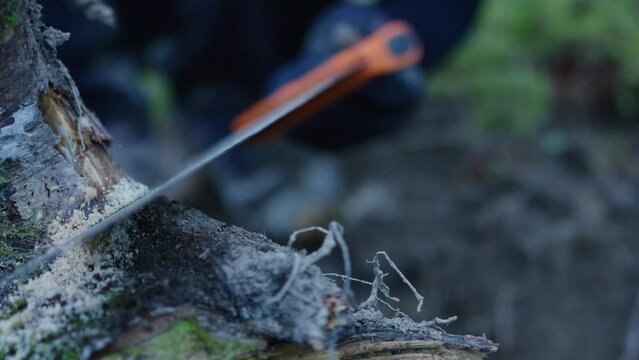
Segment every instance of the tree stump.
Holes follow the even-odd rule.
[[[431,323],[416,323],[404,317],[386,318],[374,307],[353,308],[343,289],[312,265],[290,278],[297,261],[305,255],[272,242],[264,237],[209,218],[199,212],[160,198],[127,221],[85,245],[67,250],[34,274],[28,274],[0,291],[0,358],[24,359],[28,358],[167,359],[181,358],[240,359],[323,359],[327,358],[480,359],[497,350],[496,345],[483,337],[449,335]],[[74,83],[63,64],[56,57],[56,49],[69,35],[45,26],[40,19],[40,6],[33,0],[0,0],[0,276],[6,277],[27,260],[32,259],[111,214],[147,191],[146,187],[130,179],[105,152],[111,139],[95,115],[86,108]]]

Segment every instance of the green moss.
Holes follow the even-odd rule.
[[[5,346],[1,348],[0,349],[0,359],[5,359],[12,355],[15,355],[16,351],[16,350],[15,346],[11,345],[9,346]]]
[[[122,307],[126,302],[124,294],[120,292],[117,292],[110,294],[105,303],[106,308],[110,310],[115,310]]]
[[[188,319],[177,323],[167,330],[144,343],[132,347],[120,353],[106,357],[110,360],[129,359],[193,359],[232,360],[262,347],[261,343],[235,340],[220,340],[215,338],[209,333],[194,319]]]
[[[23,329],[25,326],[24,322],[20,321],[18,321],[14,323],[11,328],[15,330],[19,329]]]
[[[126,309],[127,312],[134,313],[138,312],[144,305],[143,299],[137,294],[133,292],[125,291],[115,291],[108,295],[108,297],[104,304],[105,309],[113,311]]]
[[[8,245],[4,242],[0,240],[0,261],[13,258],[16,256],[16,252],[13,249],[13,248]]]
[[[61,355],[61,360],[79,360],[81,359],[81,355],[79,350],[65,350]]]
[[[38,344],[35,338],[35,334],[33,334],[30,336],[29,343],[29,347],[26,355],[25,358],[32,358],[36,351],[37,344]]]
[[[0,209],[0,262],[4,262],[16,260],[17,261],[23,260],[31,256],[32,251],[34,247],[41,239],[44,233],[44,226],[40,224],[31,225],[26,222],[20,222],[13,224],[10,221],[8,215],[4,210]]]
[[[11,307],[11,311],[12,313],[16,313],[26,308],[27,306],[27,302],[25,298],[19,298],[13,303]]]
[[[4,176],[0,176],[0,261],[6,265],[11,261],[20,261],[29,257],[33,249],[41,240],[45,232],[45,228],[44,224],[32,220],[28,221],[22,220],[19,216],[10,198],[15,191],[9,179]],[[0,164],[0,174],[11,174],[20,164],[16,161],[2,161]]]
[[[18,220],[12,222],[6,209],[0,205],[0,262],[5,262],[14,260],[19,261],[28,258],[36,244],[39,243],[44,233],[45,228],[43,224],[39,223],[34,224],[27,221]],[[8,185],[0,179],[0,193]]]
[[[32,243],[39,241],[44,232],[44,225],[39,223],[31,224],[21,221],[16,224],[12,224],[9,220],[7,212],[3,210],[0,210],[0,240],[10,243],[16,241],[23,242],[28,241]]]

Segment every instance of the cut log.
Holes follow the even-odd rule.
[[[333,351],[343,359],[368,358],[480,359],[495,351],[497,346],[484,338],[452,336],[427,323],[418,324],[406,319],[386,319],[375,308],[352,309],[342,289],[313,265],[290,278],[297,260],[305,255],[273,243],[266,238],[209,218],[199,212],[161,198],[127,221],[87,244],[67,251],[35,273],[24,277],[0,291],[0,358],[156,358],[238,358],[279,359],[295,357],[304,359],[325,358]],[[86,108],[74,83],[63,64],[57,60],[55,49],[68,35],[45,26],[40,19],[40,6],[32,0],[0,0],[0,277],[19,269],[20,265],[111,214],[145,192],[147,188],[126,176],[105,152],[111,139],[96,117]],[[272,301],[288,281],[291,287],[276,301]]]

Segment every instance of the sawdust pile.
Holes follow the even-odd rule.
[[[117,228],[105,239],[96,244],[77,247],[64,253],[55,260],[47,271],[19,286],[8,302],[21,309],[0,322],[0,353],[6,354],[9,359],[33,358],[47,353],[46,348],[73,348],[74,343],[79,337],[88,335],[98,338],[102,330],[98,327],[86,326],[103,314],[108,295],[107,289],[116,289],[121,286],[122,270],[134,257],[130,250],[130,241],[124,230]],[[98,211],[86,215],[77,209],[65,223],[56,222],[49,227],[48,231],[54,246],[77,234],[110,215],[139,197],[147,191],[146,187],[131,180],[124,179],[111,190],[106,197],[104,206]],[[56,338],[63,333],[65,342]],[[76,336],[67,335],[78,332]]]

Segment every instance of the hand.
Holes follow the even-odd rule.
[[[340,147],[358,142],[374,135],[387,132],[403,122],[398,118],[401,113],[410,113],[406,110],[424,98],[424,79],[419,67],[412,67],[372,81],[361,89],[307,121],[291,133],[292,137],[323,147]],[[299,77],[337,52],[353,45],[385,24],[388,20],[377,7],[369,6],[341,4],[332,8],[320,15],[311,26],[302,50],[298,58],[284,66],[271,77],[266,89],[267,94],[293,79]]]

